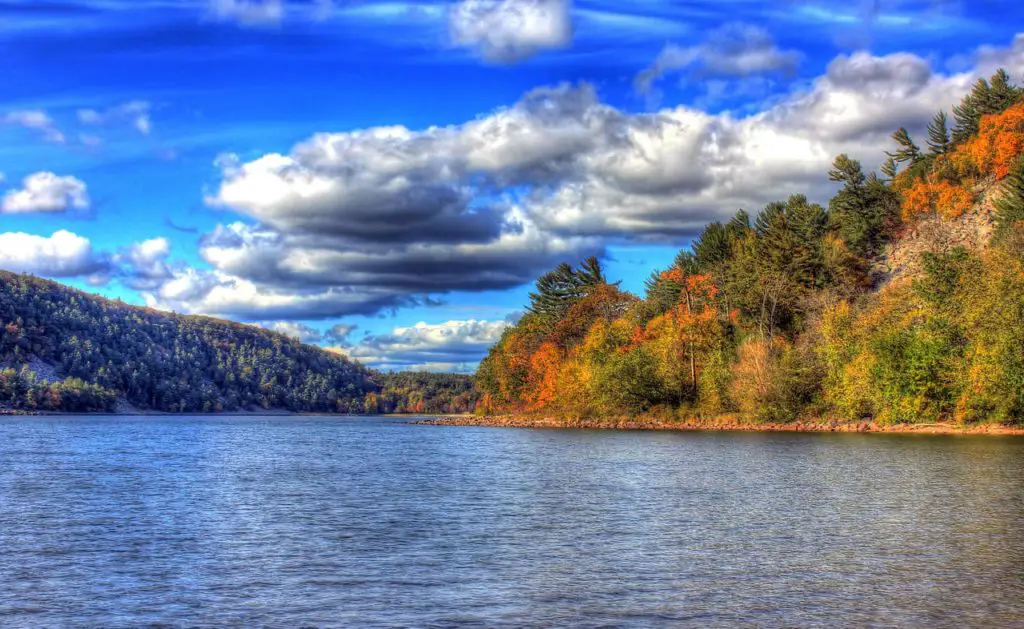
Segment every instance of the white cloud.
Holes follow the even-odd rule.
[[[230,156],[219,161],[223,180],[206,198],[209,204],[238,213],[252,221],[223,224],[202,239],[200,252],[211,271],[178,272],[171,286],[200,286],[199,291],[152,291],[153,303],[188,311],[225,314],[254,320],[327,318],[423,303],[428,295],[507,288],[526,283],[559,262],[576,262],[614,242],[655,241],[683,245],[709,221],[726,218],[740,207],[755,213],[766,203],[800,191],[823,203],[835,188],[826,175],[833,156],[845,151],[871,167],[880,163],[890,133],[899,126],[920,131],[938,108],[955,104],[980,73],[1002,64],[1014,73],[1024,69],[1024,36],[1010,48],[983,50],[978,56],[979,69],[952,74],[936,71],[925,59],[905,53],[877,57],[863,52],[836,57],[825,75],[757,114],[709,113],[685,105],[643,114],[628,113],[602,103],[589,85],[534,89],[514,105],[459,125],[413,130],[400,126],[317,134],[285,154],[273,153],[245,162]]]
[[[105,257],[94,252],[91,243],[88,239],[65,230],[60,230],[47,237],[18,232],[0,233],[0,267],[7,270],[53,277],[73,277],[106,273],[109,264]]]
[[[5,193],[0,204],[0,213],[50,213],[65,212],[72,209],[85,210],[89,208],[90,201],[86,186],[82,181],[72,176],[58,176],[50,172],[39,172],[25,177],[22,189],[11,190]]]
[[[305,324],[292,321],[275,321],[273,322],[260,322],[260,327],[279,333],[304,343],[315,343],[323,340],[323,335],[317,330]]]
[[[129,287],[137,289],[153,289],[174,278],[174,272],[168,262],[171,252],[170,242],[165,238],[159,237],[135,243],[124,249],[115,257],[115,261],[121,266],[122,279]]]
[[[418,323],[414,326],[394,328],[390,334],[365,336],[356,344],[332,348],[373,368],[400,370],[414,368],[436,371],[472,371],[491,345],[497,342],[510,323],[502,321],[456,320],[438,324]]]
[[[800,59],[799,52],[783,50],[777,47],[771,35],[761,27],[739,23],[733,23],[712,31],[706,41],[696,45],[685,47],[674,44],[667,45],[652,65],[637,75],[636,84],[639,91],[646,93],[652,89],[654,83],[668,73],[689,70],[697,80],[703,81],[713,77],[745,77],[769,73],[789,73],[795,69]]]
[[[19,126],[38,132],[45,141],[59,144],[66,143],[66,137],[57,127],[55,121],[45,112],[41,110],[21,110],[10,112],[3,117],[3,123]]]
[[[455,45],[472,49],[487,61],[509,63],[523,60],[545,50],[564,48],[571,43],[573,32],[570,0],[463,0],[451,8],[449,15],[450,36]]]
[[[372,314],[402,305],[413,305],[413,300],[392,290],[367,288],[357,290],[334,287],[323,289],[308,289],[297,285],[277,286],[262,284],[221,272],[186,267],[174,270],[173,277],[150,290],[143,290],[142,295],[147,305],[155,308],[189,314],[202,314],[254,321],[270,319],[321,319],[346,314]]]

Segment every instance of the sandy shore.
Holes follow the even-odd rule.
[[[1013,427],[990,424],[965,426],[953,424],[906,424],[884,425],[873,422],[848,423],[820,421],[801,421],[784,424],[756,424],[742,423],[734,415],[711,419],[676,421],[653,418],[620,418],[575,420],[553,417],[522,415],[484,416],[460,415],[456,416],[445,416],[411,422],[416,424],[458,426],[479,426],[521,428],[640,430],[720,431],[834,432],[946,434],[955,435],[1011,435],[1024,436],[1024,427]]]

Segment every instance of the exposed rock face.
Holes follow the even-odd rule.
[[[902,236],[887,246],[884,254],[871,268],[880,285],[898,278],[917,275],[922,269],[922,254],[926,252],[948,252],[959,245],[975,251],[987,247],[994,231],[994,197],[999,187],[988,182],[978,186],[975,192],[979,200],[970,210],[955,220],[949,220],[937,215],[927,217],[910,226]]]
[[[27,367],[29,371],[33,372],[38,380],[51,384],[62,380],[63,378],[58,375],[57,370],[54,366],[41,360],[37,357],[33,356],[26,363],[15,363],[11,361],[4,361],[0,362],[0,369],[12,368],[18,370]]]

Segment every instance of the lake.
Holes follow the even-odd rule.
[[[609,432],[418,426],[393,418],[187,416],[183,417],[0,417],[0,627],[699,627],[917,627],[1024,626],[1024,438],[841,434]]]

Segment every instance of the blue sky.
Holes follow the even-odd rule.
[[[524,305],[533,278],[557,263],[599,254],[626,288],[640,292],[651,269],[665,266],[705,223],[798,192],[825,202],[832,190],[825,173],[833,155],[846,151],[875,169],[888,133],[900,125],[919,131],[936,110],[949,107],[972,81],[1003,65],[1020,80],[1024,67],[1024,9],[1016,2],[877,1],[849,2],[473,0],[442,2],[234,0],[0,0],[0,267],[47,276],[128,302],[253,322],[346,352],[374,367],[469,370]]]

